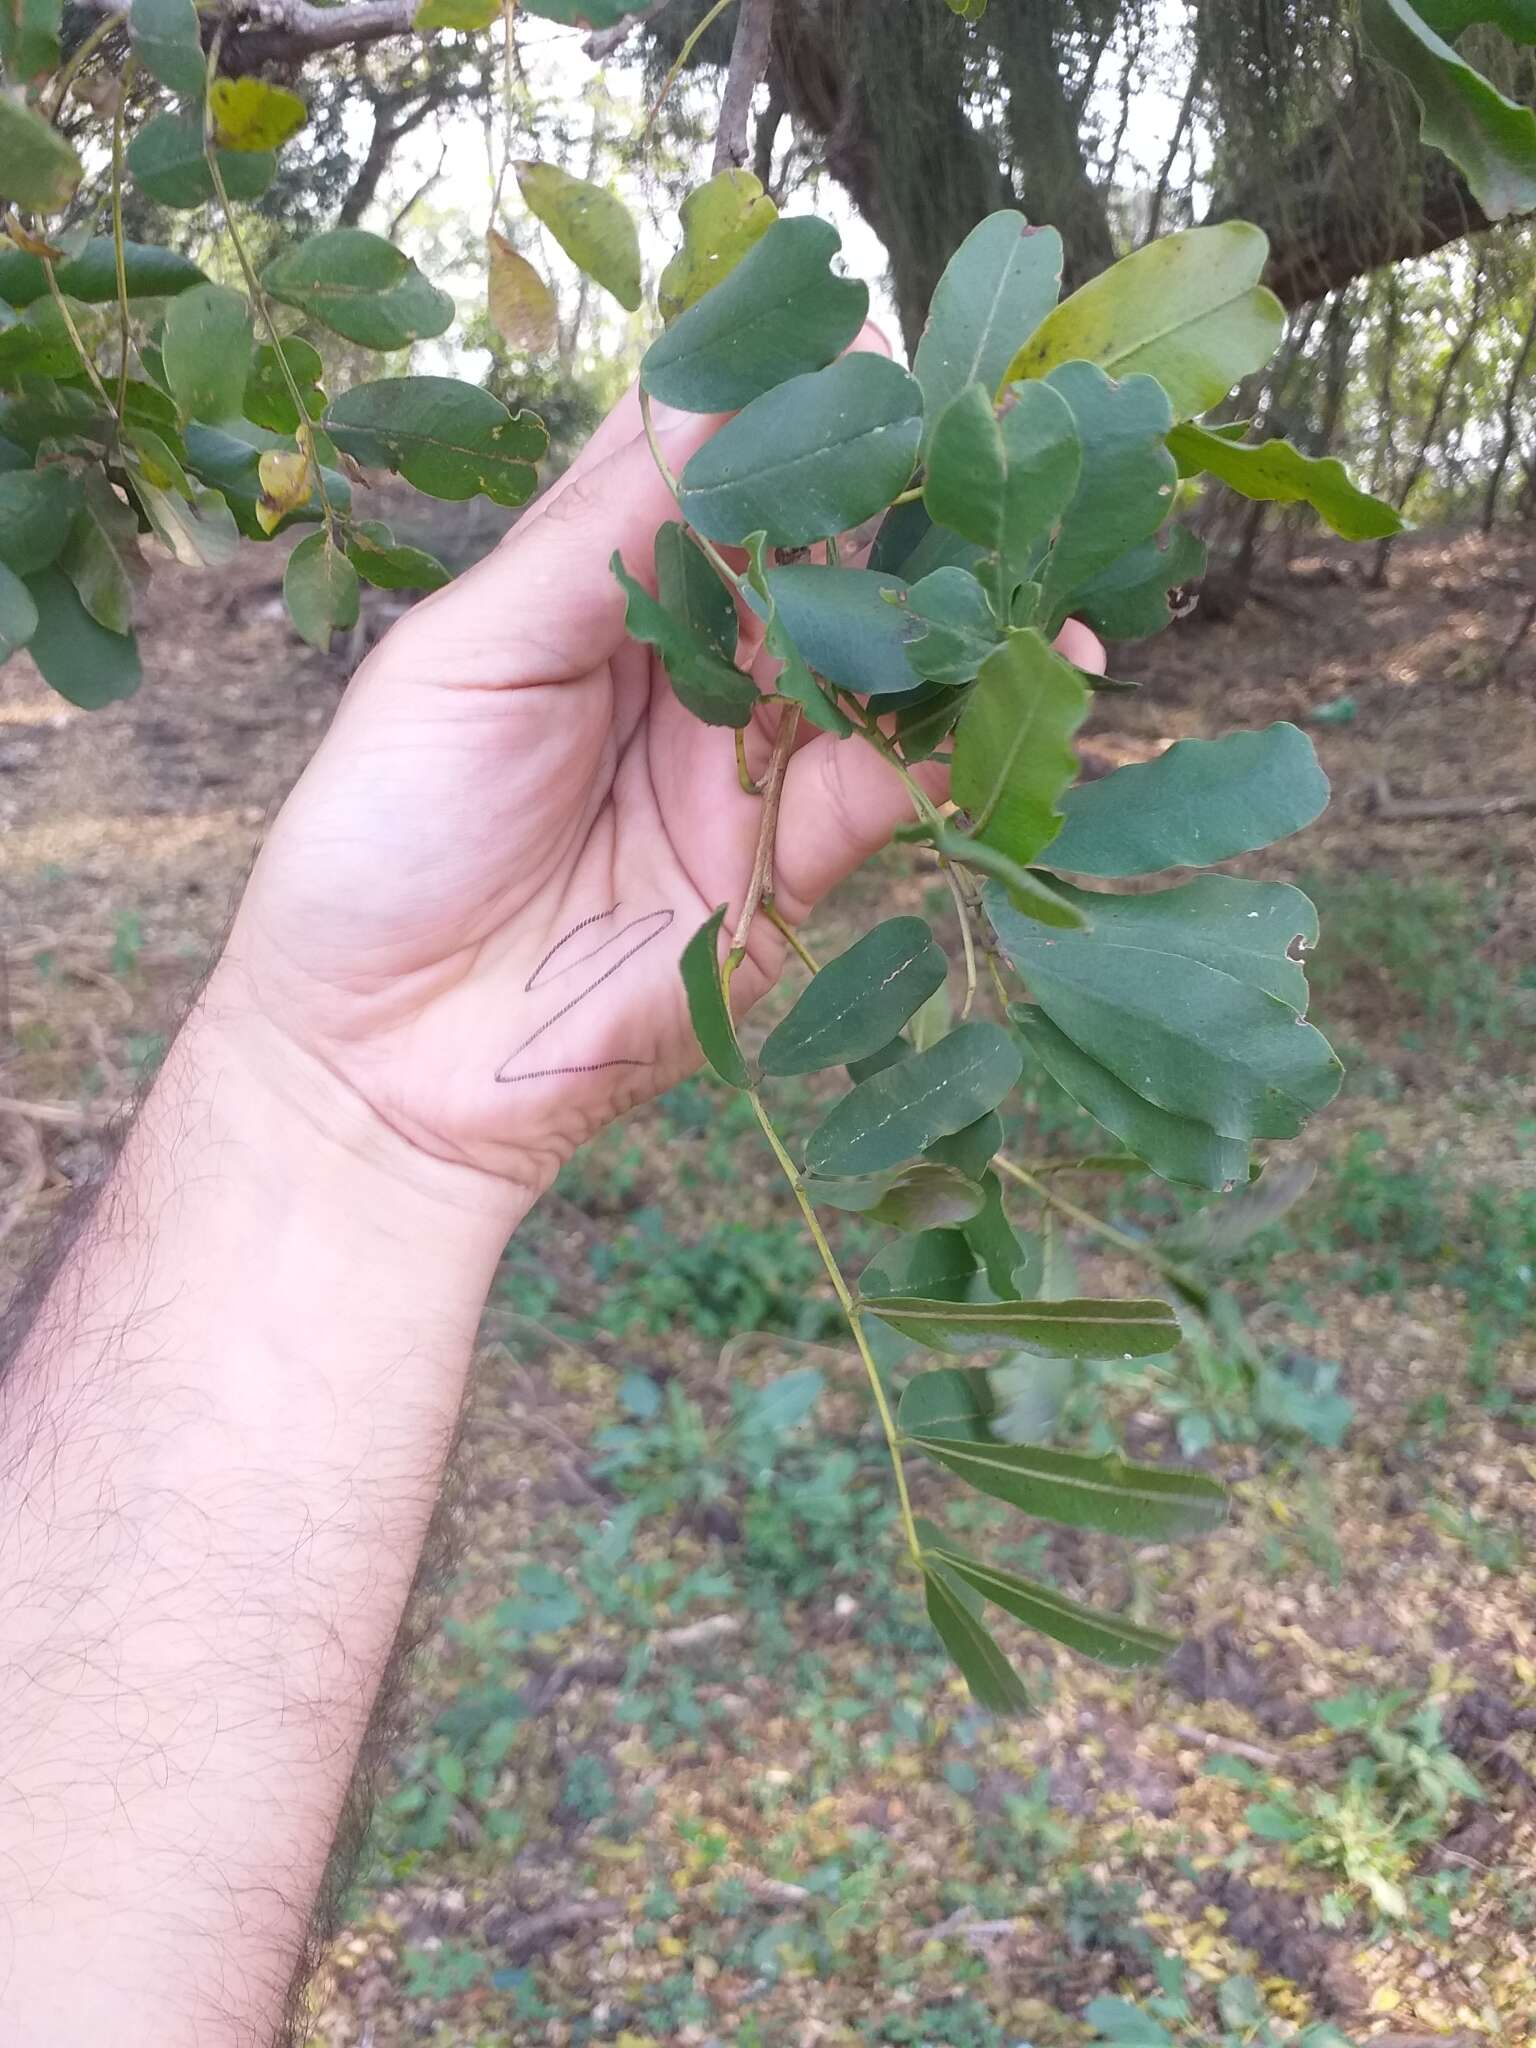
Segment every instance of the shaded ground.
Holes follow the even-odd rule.
[[[1397,2048],[1446,2037],[1529,2048],[1536,1983],[1536,1625],[1526,1579],[1536,1532],[1536,1114],[1526,1079],[1536,1038],[1536,813],[1399,820],[1386,803],[1524,793],[1536,783],[1536,641],[1497,667],[1536,584],[1520,540],[1418,539],[1400,551],[1393,590],[1373,594],[1320,555],[1234,626],[1190,625],[1122,666],[1145,690],[1105,701],[1092,741],[1105,766],[1183,736],[1353,704],[1350,721],[1312,726],[1338,796],[1324,824],[1262,868],[1315,886],[1326,913],[1317,1007],[1352,1061],[1350,1092],[1309,1138],[1318,1184],[1232,1271],[1264,1371],[1223,1345],[1190,1345],[1174,1364],[1074,1385],[1053,1423],[1059,1441],[1197,1459],[1234,1485],[1232,1526],[1198,1550],[1140,1550],[989,1521],[991,1552],[1185,1634],[1169,1672],[1130,1683],[1020,1645],[1039,1711],[1006,1729],[977,1715],[935,1651],[893,1541],[887,1480],[809,1255],[734,1104],[691,1082],[577,1161],[510,1253],[489,1316],[467,1441],[462,1558],[424,1663],[369,1855],[314,2000],[313,2048],[542,2042],[1073,2044],[1096,1995],[1150,1996],[1160,1956],[1182,1959],[1195,2015],[1178,2039],[1223,2040],[1217,1995],[1246,1974],[1279,2029],[1314,2018]],[[229,578],[156,577],[142,696],[88,721],[47,696],[21,661],[0,673],[0,899],[10,1039],[0,1038],[0,1282],[17,1272],[52,1212],[99,1160],[98,1124],[152,1065],[221,926],[265,819],[314,747],[345,673],[298,646],[280,620],[275,573],[243,566]],[[1022,1120],[1020,1151],[1080,1150],[1069,1109],[1042,1087]],[[815,1368],[826,1387],[802,1419],[777,1429],[753,1393]],[[1151,1184],[1107,1197],[1132,1235],[1169,1227],[1176,1205]],[[1136,1264],[1075,1240],[1084,1291],[1143,1283]],[[859,888],[921,908],[926,886],[892,869]],[[814,934],[831,953],[860,905],[847,901]]]

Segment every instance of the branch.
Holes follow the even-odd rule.
[[[768,67],[773,22],[774,0],[741,0],[738,21],[723,94],[712,170],[716,174],[747,165],[750,153],[748,130],[753,97]]]
[[[266,62],[293,62],[315,53],[350,46],[356,46],[411,33],[417,0],[350,0],[350,4],[331,6],[313,4],[313,0],[246,0],[239,10],[242,19],[255,25],[241,28],[225,46],[233,56],[237,51],[242,68]]]
[[[638,29],[661,12],[670,0],[652,0],[650,4],[634,11],[609,28],[591,33],[584,44],[585,53],[589,59],[599,62],[606,60]]]

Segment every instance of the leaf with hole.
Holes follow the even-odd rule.
[[[1059,298],[1063,265],[1063,243],[1055,228],[1033,228],[1020,212],[995,212],[972,230],[951,258],[935,291],[914,360],[914,372],[923,391],[929,436],[944,411],[968,386],[978,385],[988,402],[994,397],[1022,340],[1034,332]]]
[[[1107,641],[1125,641],[1148,637],[1164,630],[1173,620],[1170,592],[1174,587],[1197,582],[1204,574],[1207,557],[1206,544],[1188,529],[1175,524],[1131,550],[1078,585],[1069,602],[1073,616],[1094,627]],[[1096,687],[1116,687],[1100,681]]]
[[[924,1558],[941,1564],[953,1577],[1030,1628],[1097,1662],[1122,1670],[1143,1669],[1163,1663],[1178,1646],[1176,1638],[1133,1621],[1084,1606],[1054,1588],[970,1558],[943,1541],[930,1547],[925,1541]]]
[[[977,1704],[989,1711],[1002,1714],[1021,1712],[1029,1706],[1029,1697],[1023,1683],[983,1623],[967,1603],[966,1595],[941,1562],[924,1560],[923,1569],[927,1616],[960,1670]]]
[[[829,1112],[808,1140],[806,1158],[811,1172],[838,1177],[884,1171],[917,1157],[936,1139],[959,1131],[1002,1101],[1016,1083],[1021,1067],[1020,1051],[1007,1032],[992,1023],[973,1019],[961,1024],[927,1052],[916,1054],[860,1083]]]
[[[332,402],[323,422],[336,447],[362,464],[394,470],[431,497],[457,502],[482,494],[499,504],[515,507],[526,502],[537,486],[537,465],[547,450],[548,436],[541,422],[526,410],[513,413],[489,391],[454,379],[432,376],[385,378],[353,387]]]
[[[1071,739],[1086,716],[1090,698],[1078,670],[1034,631],[1014,632],[985,663],[958,725],[951,780],[953,799],[971,815],[971,836],[1023,866],[1055,838],[1059,825],[1059,801],[1078,773]]]
[[[82,165],[71,144],[34,110],[8,93],[0,93],[0,196],[41,213],[59,212],[70,203],[83,174]]]
[[[1206,1121],[1175,1115],[1153,1104],[1072,1041],[1036,1006],[1018,1005],[1009,1011],[1027,1046],[1054,1080],[1101,1124],[1131,1149],[1160,1177],[1178,1183],[1219,1191],[1243,1184],[1249,1172],[1248,1142],[1220,1136]]]
[[[693,1027],[705,1060],[720,1079],[735,1089],[749,1088],[750,1076],[738,1042],[724,993],[719,955],[719,942],[727,907],[722,905],[689,941],[682,954],[680,968]]]
[[[558,315],[554,293],[535,266],[503,235],[492,227],[486,236],[488,266],[487,309],[492,328],[510,347],[537,353],[553,349],[558,343]],[[500,13],[500,0],[494,10]]]
[[[1400,513],[1386,502],[1356,487],[1338,458],[1305,456],[1291,442],[1278,438],[1251,445],[1194,422],[1182,422],[1168,435],[1168,443],[1182,477],[1208,472],[1247,499],[1285,504],[1304,503],[1316,510],[1331,531],[1350,541],[1390,538],[1405,527]]]
[[[912,377],[885,357],[861,353],[782,384],[747,406],[692,457],[681,478],[681,506],[688,523],[713,540],[738,544],[760,530],[770,547],[797,547],[844,532],[880,511],[906,486],[916,454],[922,397]]]
[[[135,638],[107,630],[86,611],[70,579],[56,566],[28,579],[27,586],[39,618],[27,650],[46,682],[71,703],[92,711],[132,695],[140,685],[141,667]]]
[[[1259,282],[1269,253],[1263,231],[1245,222],[1231,221],[1165,236],[1131,253],[1084,284],[1047,316],[1009,364],[1006,381],[1040,377],[1068,361],[1094,363],[1118,381],[1141,373],[1155,379],[1165,391],[1177,417],[1188,418],[1216,404],[1243,377],[1262,368],[1280,342],[1285,316],[1279,300]]]
[[[1503,95],[1423,20],[1407,0],[1361,0],[1360,19],[1369,47],[1406,80],[1420,108],[1420,136],[1424,143],[1443,152],[1460,168],[1485,214],[1493,221],[1536,208],[1536,113]]]
[[[949,965],[925,920],[903,915],[883,921],[817,973],[780,1024],[769,1035],[759,1056],[763,1072],[780,1076],[812,1072],[867,1057],[898,1035],[904,1025],[946,980]]]
[[[1048,851],[1051,865],[1071,872],[1106,877],[1134,877],[1182,866],[1208,866],[1269,845],[1303,829],[1323,812],[1330,790],[1310,739],[1295,726],[1281,721],[1261,731],[1231,733],[1213,741],[1179,740],[1149,763],[1127,765],[1098,780],[1081,784],[1062,799],[1067,821]]]
[[[605,187],[575,177],[555,164],[523,161],[514,165],[522,195],[531,212],[546,226],[572,262],[630,312],[638,311],[642,298],[639,239],[634,219],[622,201]]]
[[[161,355],[168,387],[184,415],[210,422],[240,416],[253,357],[252,311],[244,295],[214,283],[193,287],[173,300],[166,315],[161,343]]]
[[[1116,1360],[1162,1355],[1179,1341],[1179,1323],[1167,1303],[1155,1299],[967,1302],[953,1303],[905,1297],[866,1299],[863,1307],[917,1342],[949,1355],[1012,1344],[1072,1357]]]
[[[283,593],[293,625],[301,638],[322,654],[329,652],[334,631],[348,629],[356,623],[359,611],[359,582],[357,570],[324,531],[302,539],[290,554],[284,577]]]
[[[202,45],[197,14],[191,0],[132,0],[128,20],[130,41],[135,56],[149,74],[179,96],[200,101],[204,94],[208,61]]]
[[[233,78],[217,77],[207,92],[217,145],[233,152],[263,154],[275,150],[303,128],[309,119],[304,100],[286,88],[249,75]]]
[[[1289,1137],[1338,1092],[1342,1070],[1325,1039],[1300,1017],[1306,983],[1297,955],[1315,939],[1315,911],[1294,889],[1211,877],[1139,898],[1087,895],[1062,884],[1060,892],[1092,913],[1093,929],[1078,933],[1048,933],[1019,916],[994,887],[986,906],[999,942],[1043,1011],[1074,1044],[1155,1105],[1234,1139]]]
[[[207,281],[200,267],[176,251],[129,241],[123,250],[128,297],[169,297]],[[62,294],[83,304],[104,304],[117,299],[115,248],[110,237],[89,238],[77,256],[55,266],[55,278]],[[40,259],[24,251],[13,249],[0,253],[0,298],[17,310],[51,297],[47,276]]]
[[[868,313],[868,288],[838,275],[831,266],[842,244],[832,225],[809,217],[777,221],[754,243],[725,280],[690,307],[650,348],[641,364],[641,384],[658,401],[689,412],[735,411],[788,381],[831,364],[857,336]]]
[[[679,211],[684,243],[662,272],[658,287],[658,310],[667,326],[723,282],[776,222],[779,210],[753,172],[729,167],[684,197]]]
[[[626,627],[630,635],[656,649],[679,700],[703,723],[745,729],[762,699],[753,681],[739,671],[690,616],[678,614],[650,594],[626,569],[620,554],[612,557],[612,570],[627,598]]]
[[[189,210],[213,203],[217,191],[206,156],[201,116],[164,112],[153,117],[131,138],[126,155],[127,171],[147,198],[174,209]],[[220,175],[230,201],[250,201],[259,197],[271,183],[278,163],[274,151],[216,151]]]
[[[1051,634],[1057,630],[1077,590],[1158,531],[1166,519],[1177,479],[1176,465],[1164,442],[1172,422],[1167,397],[1152,379],[1138,375],[1117,383],[1092,364],[1072,362],[1052,373],[1049,382],[1073,411],[1082,450],[1081,478],[1041,573],[1043,608]]]
[[[369,349],[388,351],[443,334],[454,318],[453,299],[429,283],[414,263],[380,237],[359,229],[338,228],[290,245],[268,263],[260,279],[269,295],[310,315],[326,328]]]

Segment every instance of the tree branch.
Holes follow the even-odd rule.
[[[753,96],[768,67],[773,23],[774,0],[740,0],[737,26],[722,99],[713,170],[715,174],[746,165],[750,156],[749,125]]]
[[[609,28],[591,33],[587,38],[583,49],[590,60],[601,62],[611,56],[635,31],[662,11],[670,0],[651,0],[651,4],[636,9]]]

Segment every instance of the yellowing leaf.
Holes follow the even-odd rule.
[[[262,493],[256,505],[256,517],[264,532],[271,534],[285,517],[305,502],[310,494],[309,466],[305,455],[299,452],[274,449],[262,453],[257,464]]]
[[[487,232],[488,274],[487,307],[492,326],[508,345],[537,353],[555,348],[558,338],[557,310],[553,292],[534,266],[494,227]]]
[[[531,211],[549,230],[571,260],[631,313],[639,308],[642,296],[639,240],[635,223],[625,204],[605,188],[574,177],[555,164],[524,161],[515,166],[522,194]]]
[[[1402,2003],[1402,1992],[1390,1984],[1383,1984],[1374,1991],[1369,2002],[1369,2010],[1374,2014],[1388,2014],[1398,2009]]]
[[[254,152],[275,149],[299,131],[309,120],[306,105],[296,94],[252,77],[216,79],[209,92],[218,143],[232,150]]]
[[[777,219],[777,207],[755,175],[743,169],[726,170],[686,196],[679,210],[684,244],[663,271],[658,288],[658,306],[663,322],[669,324],[724,279]]]

